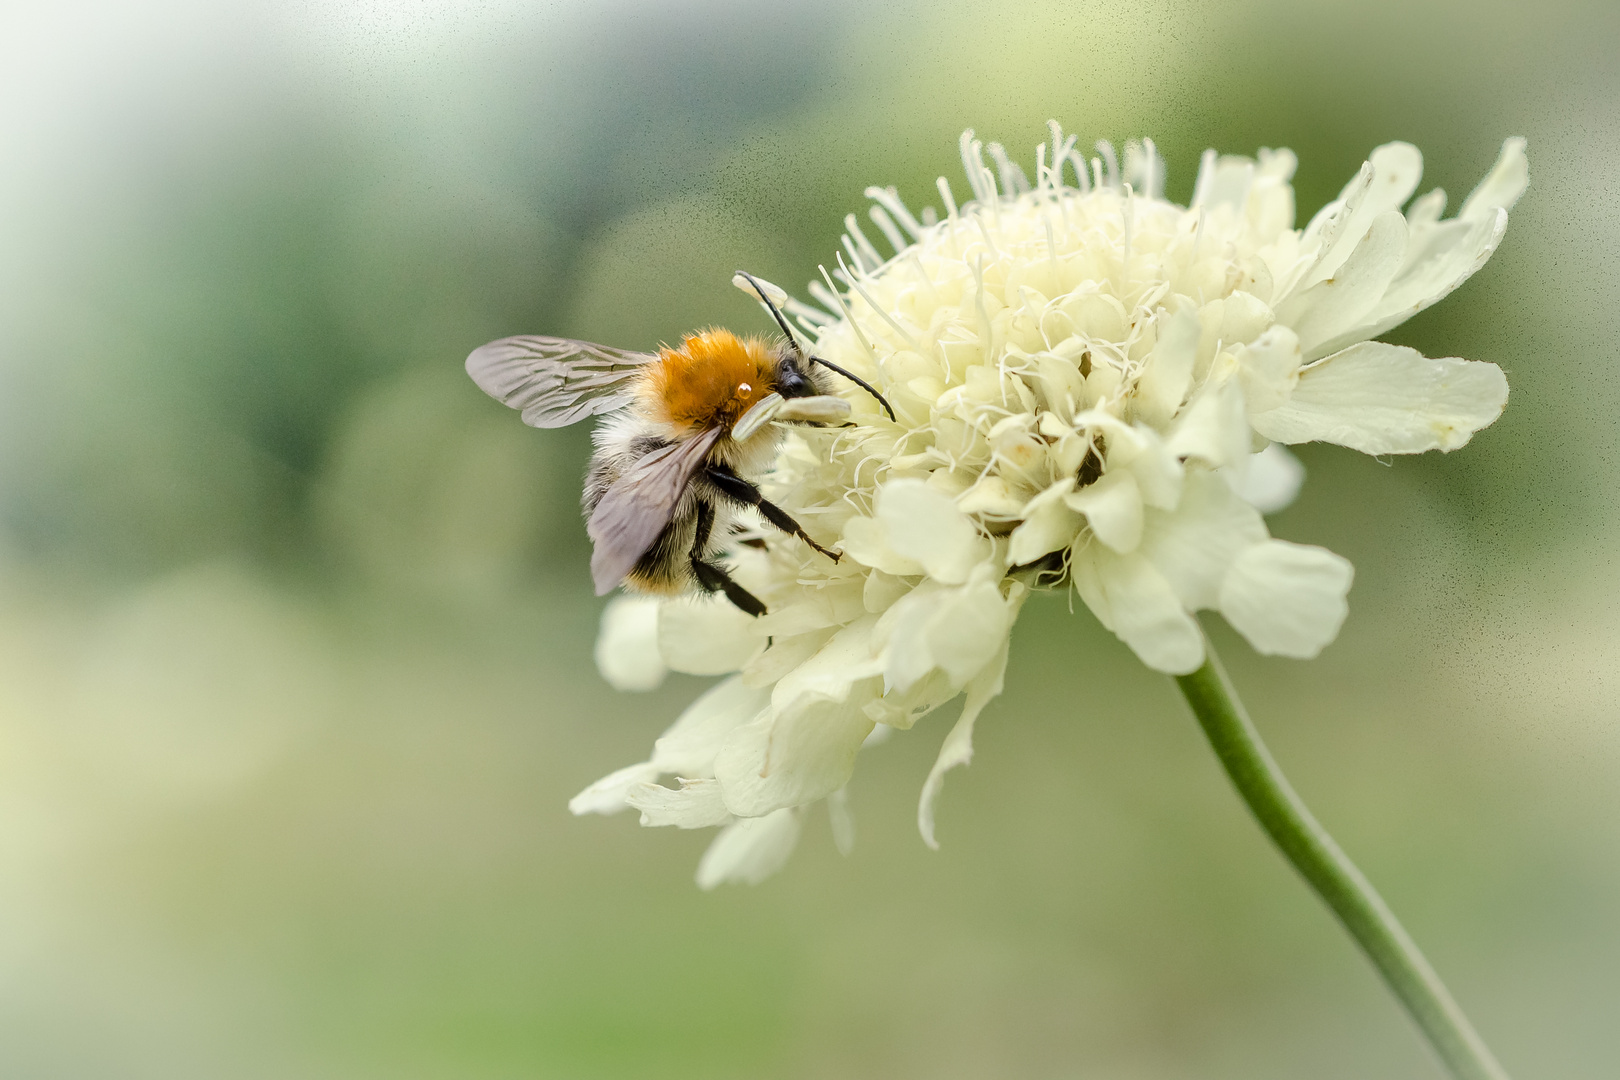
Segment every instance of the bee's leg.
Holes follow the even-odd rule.
[[[723,567],[706,561],[703,557],[712,531],[715,516],[713,506],[705,501],[697,500],[697,519],[693,546],[690,552],[691,567],[700,586],[707,592],[723,592],[734,605],[749,615],[757,617],[767,613],[766,607],[760,600],[734,581]]]
[[[841,556],[819,544],[805,532],[800,524],[785,511],[763,497],[757,486],[720,464],[711,464],[705,468],[703,475],[721,493],[743,504],[756,507],[764,518],[778,528],[803,540],[818,552],[837,562]]]

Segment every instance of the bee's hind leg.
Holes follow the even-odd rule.
[[[690,553],[690,561],[693,572],[700,586],[707,592],[723,592],[733,605],[751,616],[757,617],[767,613],[767,608],[760,600],[733,580],[724,568],[703,558],[714,523],[714,507],[701,499],[697,504],[697,520],[693,546]]]
[[[704,471],[705,478],[722,494],[743,504],[756,507],[762,516],[774,526],[805,541],[810,546],[836,563],[840,559],[840,554],[827,549],[808,535],[799,523],[784,510],[764,498],[757,486],[720,464],[711,464]]]

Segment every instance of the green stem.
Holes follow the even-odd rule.
[[[1457,1080],[1508,1080],[1507,1076],[1416,945],[1378,893],[1312,815],[1289,784],[1254,728],[1211,649],[1202,668],[1176,680],[1235,787],[1268,835],[1351,933]]]

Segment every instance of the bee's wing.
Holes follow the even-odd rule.
[[[674,514],[686,487],[724,431],[716,427],[683,442],[672,444],[643,456],[606,491],[586,527],[594,546],[591,567],[597,593],[602,596],[616,586],[651,547]]]
[[[516,336],[493,341],[473,351],[466,360],[466,370],[478,386],[492,397],[521,412],[523,423],[542,428],[567,426],[583,418],[622,407],[630,401],[629,382],[655,355],[629,351],[577,340],[539,336]]]

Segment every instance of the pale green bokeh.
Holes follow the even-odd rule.
[[[972,768],[950,774],[934,853],[915,834],[915,799],[946,725],[930,721],[863,756],[852,790],[859,844],[840,858],[817,817],[786,871],[762,887],[699,894],[690,879],[707,836],[637,829],[633,818],[572,820],[565,800],[595,777],[639,757],[702,681],[677,677],[649,696],[613,694],[590,662],[597,614],[575,502],[587,433],[530,431],[460,373],[467,349],[506,332],[558,332],[642,348],[711,322],[764,332],[764,318],[727,281],[739,265],[800,291],[874,182],[925,204],[967,124],[1027,159],[1052,116],[1088,139],[1153,134],[1185,199],[1200,150],[1293,146],[1302,219],[1334,194],[1375,144],[1410,139],[1457,206],[1509,134],[1529,137],[1532,181],[1500,251],[1479,277],[1389,339],[1506,367],[1514,393],[1506,415],[1460,453],[1385,461],[1309,446],[1306,491],[1272,531],[1344,553],[1358,568],[1345,633],[1317,662],[1260,660],[1216,622],[1210,630],[1294,782],[1400,912],[1513,1074],[1550,1080],[1610,1075],[1620,1061],[1620,620],[1616,568],[1620,177],[1619,18],[1609,5],[1155,4],[575,6],[418,4],[52,7],[0,15],[0,562],[0,1075],[33,1078],[1006,1077],[1156,1080],[1439,1076],[1414,1032],[1338,929],[1248,821],[1171,687],[1060,595],[1029,603],[1017,629],[1006,694],[984,715]]]

